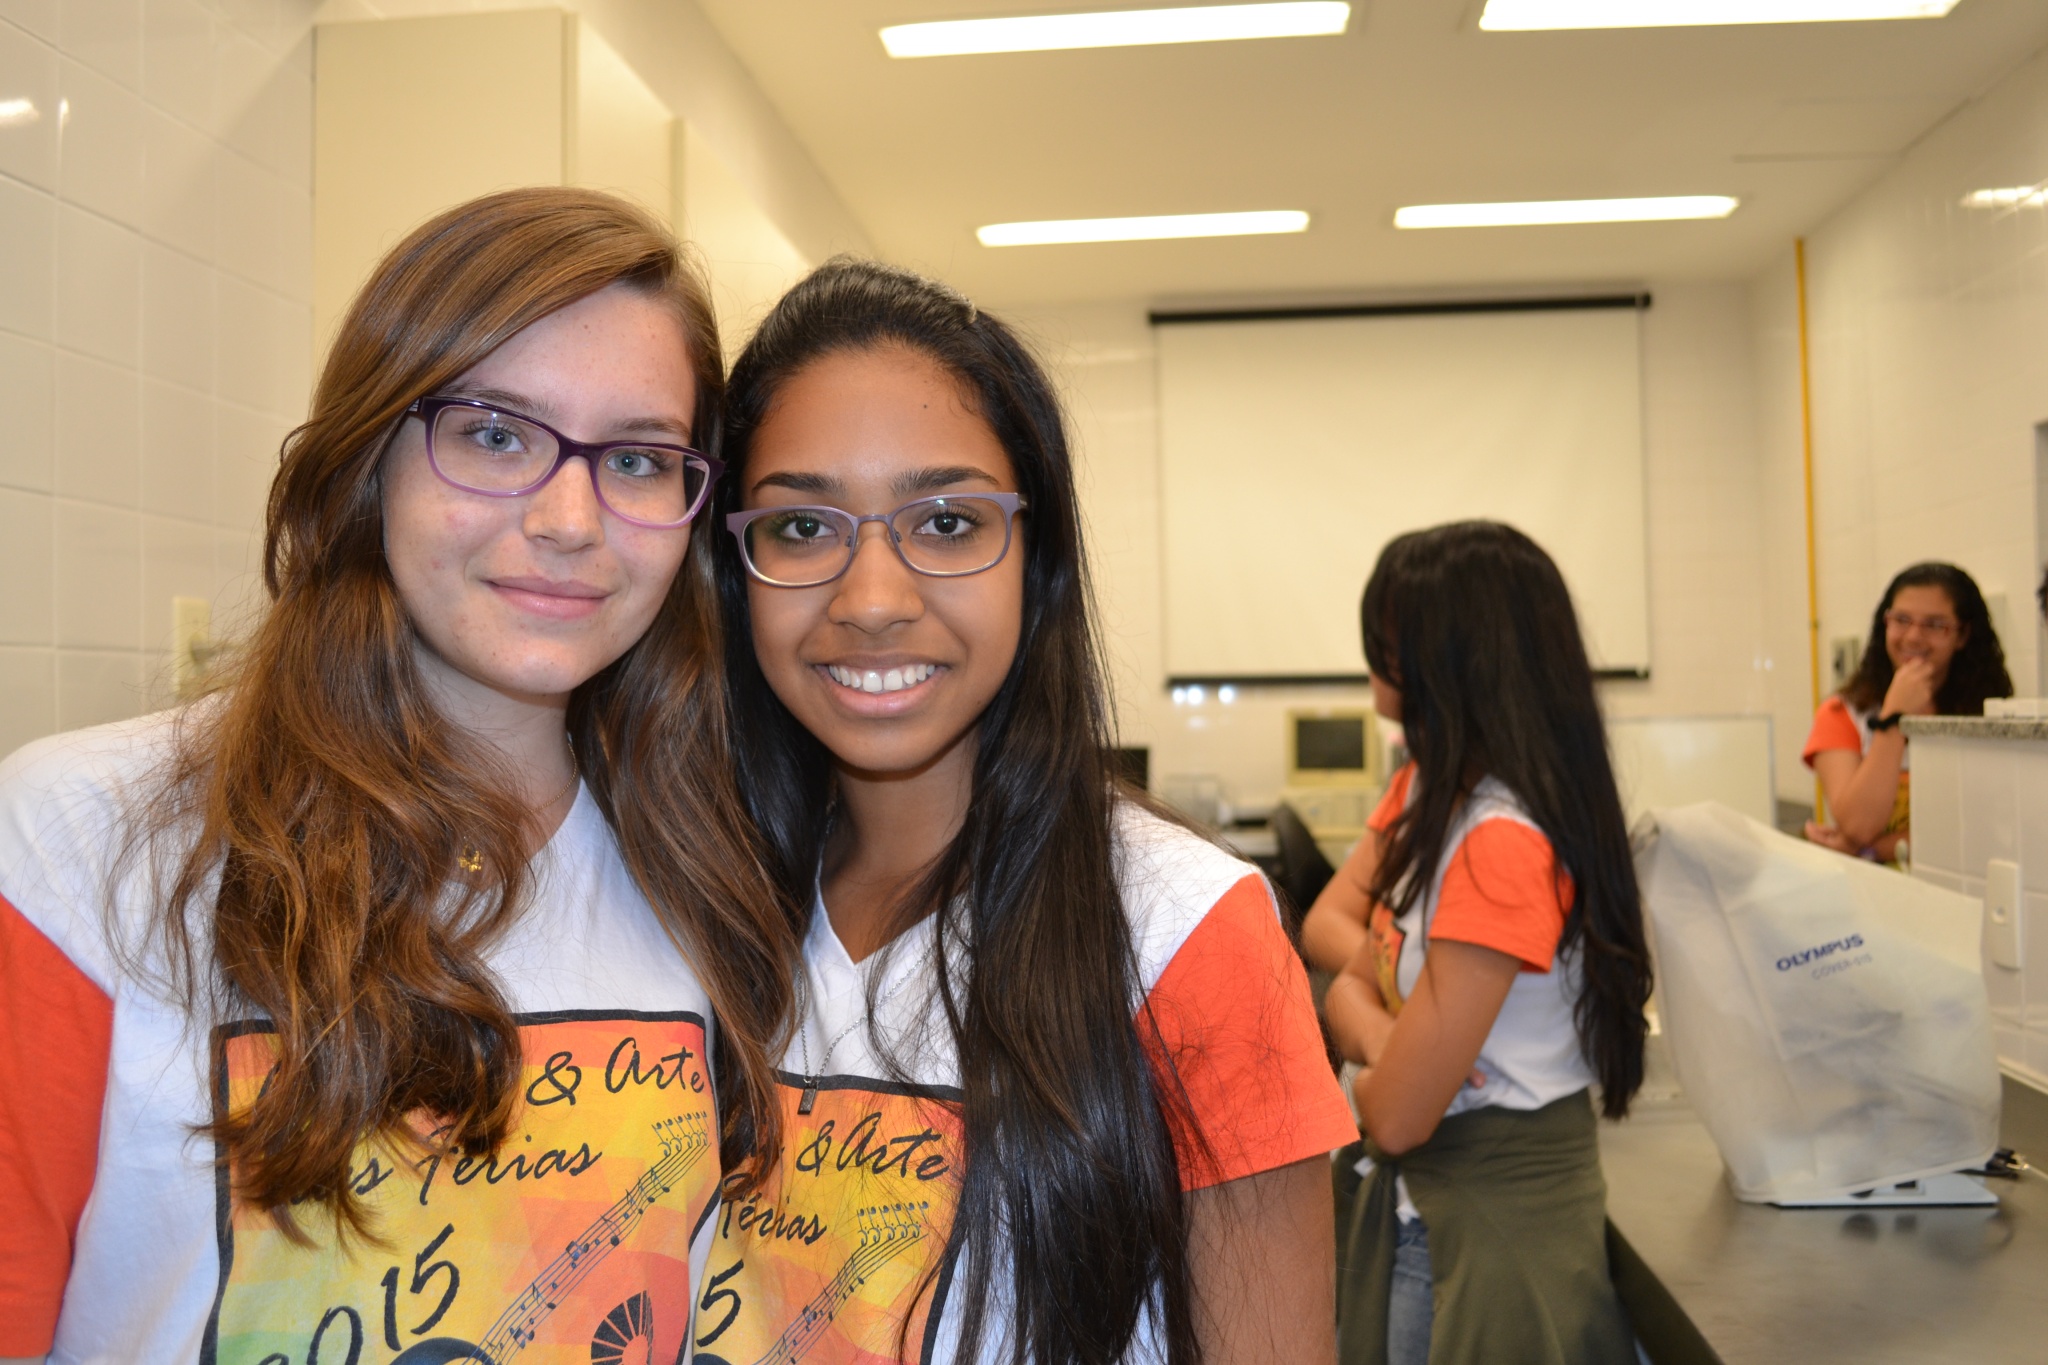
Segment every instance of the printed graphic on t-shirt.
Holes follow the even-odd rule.
[[[1399,965],[1405,937],[1392,911],[1383,904],[1375,903],[1368,917],[1368,941],[1371,948],[1376,983],[1383,1003],[1390,1014],[1398,1016],[1404,1003],[1398,984]]]
[[[784,1157],[767,1185],[748,1199],[726,1202],[719,1211],[697,1319],[699,1365],[785,1365],[799,1361],[830,1365],[929,1360],[934,1328],[941,1317],[952,1264],[948,1243],[960,1187],[962,1128],[957,1091],[936,1089],[914,1094],[882,1083],[836,1079],[819,1089],[810,1113],[801,1113],[798,1078],[783,1077]]]
[[[232,1170],[220,1174],[222,1286],[202,1357],[206,1365],[436,1365],[465,1360],[497,1365],[667,1365],[686,1356],[691,1299],[690,1245],[717,1185],[716,1129],[701,1017],[693,1013],[576,1012],[518,1015],[526,1058],[522,1112],[509,1142],[491,1156],[425,1155],[386,1143],[359,1147],[351,1180],[374,1212],[379,1245],[358,1242],[340,1250],[331,1233],[310,1246],[293,1245],[266,1214],[230,1201]],[[215,1032],[216,1101],[232,1110],[254,1101],[275,1062],[269,1024],[237,1024]]]

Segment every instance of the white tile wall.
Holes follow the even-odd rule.
[[[1911,870],[1916,878],[1971,896],[1982,897],[1987,861],[1996,858],[2018,862],[2022,889],[2020,932],[2021,964],[2018,970],[1983,961],[2000,1059],[2010,1067],[2025,1068],[2043,1084],[2048,1084],[2048,946],[2048,742],[1987,740],[1923,736],[1913,739]]]
[[[0,100],[29,99],[36,118],[0,127],[0,526],[0,753],[42,733],[132,715],[162,699],[173,595],[215,598],[217,623],[239,620],[254,596],[255,538],[279,440],[303,414],[310,377],[312,0],[0,0]]]
[[[48,492],[53,483],[55,355],[49,346],[0,330],[0,411],[7,419],[0,427],[0,486]]]

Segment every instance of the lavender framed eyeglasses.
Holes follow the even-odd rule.
[[[518,497],[538,491],[572,458],[583,458],[591,468],[593,488],[600,505],[624,522],[651,529],[679,529],[690,524],[723,470],[723,462],[686,446],[638,441],[579,443],[537,420],[475,399],[435,396],[418,399],[407,411],[423,420],[429,464],[441,481],[463,491],[489,497]]]
[[[859,516],[827,505],[775,507],[729,513],[725,524],[738,541],[749,574],[771,587],[810,587],[832,582],[847,572],[857,552],[860,527],[877,521],[887,528],[889,542],[906,567],[925,576],[951,578],[983,572],[1003,560],[1011,544],[1015,515],[1029,506],[1024,496],[1016,493],[928,496],[906,503],[890,513]]]

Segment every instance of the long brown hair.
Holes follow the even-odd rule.
[[[347,1180],[352,1149],[365,1138],[405,1138],[409,1114],[435,1114],[446,1148],[479,1155],[506,1141],[520,1106],[521,1047],[516,1023],[482,953],[522,907],[533,819],[507,766],[436,710],[415,661],[415,635],[384,558],[379,465],[410,403],[449,384],[530,323],[618,282],[676,310],[697,384],[693,442],[715,447],[724,385],[717,330],[703,281],[665,228],[625,201],[590,191],[541,187],[497,193],[447,211],[415,230],[380,263],[340,324],[305,422],[288,437],[269,502],[263,572],[272,603],[219,695],[187,711],[164,793],[146,819],[153,844],[173,850],[155,927],[192,998],[265,1013],[275,1026],[276,1069],[249,1108],[217,1117],[210,1132],[237,1175],[236,1196],[296,1233],[291,1207],[310,1202],[331,1209],[342,1232],[375,1235]],[[727,1170],[776,1142],[771,1057],[787,1028],[796,934],[765,870],[735,787],[715,599],[703,528],[650,629],[628,652],[573,693],[566,718],[578,761],[640,888],[701,979],[717,1015],[715,1050]]]

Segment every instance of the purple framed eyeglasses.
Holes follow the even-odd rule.
[[[533,493],[549,482],[570,458],[584,458],[592,473],[592,484],[600,505],[624,522],[651,529],[680,529],[700,511],[724,466],[720,460],[683,445],[633,441],[587,444],[574,441],[538,420],[474,399],[433,395],[419,399],[407,410],[424,422],[429,465],[443,482],[463,491],[489,497],[516,497]]]
[[[765,585],[787,587],[817,586],[836,580],[850,569],[857,551],[860,528],[869,521],[884,524],[890,544],[904,564],[917,573],[934,577],[960,577],[984,571],[1003,560],[1011,544],[1015,515],[1029,507],[1023,494],[1005,493],[930,496],[909,502],[889,513],[860,516],[829,506],[770,507],[727,514],[726,525],[739,543],[748,572]]]

